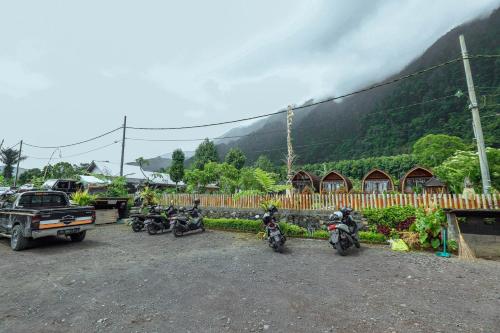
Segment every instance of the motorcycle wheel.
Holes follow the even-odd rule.
[[[358,240],[355,238],[353,238],[354,243],[355,247],[359,249],[360,248],[360,244],[359,240]]]
[[[159,231],[157,227],[152,223],[150,223],[149,225],[148,223],[147,230],[149,235],[156,235],[158,232]]]
[[[345,250],[341,242],[339,240],[339,242],[335,244],[335,246],[339,255],[344,256],[346,255],[346,248]]]
[[[274,250],[274,251],[279,253],[283,253],[284,247],[283,243],[279,242],[281,243],[275,243]]]
[[[205,228],[203,223],[201,223],[200,227],[203,233],[204,232],[205,232],[206,229]]]
[[[132,223],[132,229],[134,232],[138,232],[142,231],[142,230],[144,226],[141,222],[135,219],[134,220]]]
[[[178,229],[179,228],[174,227],[173,232],[173,233],[175,237],[179,237],[183,236],[183,232]]]

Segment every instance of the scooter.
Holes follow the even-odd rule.
[[[145,221],[148,215],[141,212],[139,207],[137,207],[134,212],[131,212],[130,216],[132,219],[131,227],[134,232],[140,232],[144,230],[145,226]],[[154,213],[155,209],[155,206],[150,206],[146,209],[148,209],[149,214]]]
[[[347,249],[354,245],[356,248],[360,248],[360,245],[358,231],[358,227],[351,215],[352,209],[350,208],[342,208],[342,210],[335,212],[329,217],[328,230],[330,233],[330,239],[329,241],[332,246],[341,256],[345,256]]]
[[[182,207],[179,210],[179,214],[171,219],[170,224],[171,224],[171,228],[175,237],[180,237],[184,235],[184,233],[196,230],[200,230],[204,233],[205,229],[201,212],[201,211],[198,207],[200,200],[195,200],[193,208],[186,211],[186,209]]]
[[[177,212],[173,205],[171,205],[165,209],[163,209],[159,206],[156,206],[153,212],[147,215],[146,219],[144,223],[149,234],[152,235],[156,235],[157,233],[166,231],[171,229],[171,225],[170,222]]]
[[[279,210],[273,205],[269,207],[268,212],[265,213],[263,217],[263,222],[266,228],[266,232],[268,240],[268,245],[276,252],[282,253],[284,249],[284,245],[286,241],[286,237],[282,232],[274,216],[274,214]]]

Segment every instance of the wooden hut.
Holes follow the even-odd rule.
[[[352,185],[351,181],[340,173],[336,171],[331,171],[325,175],[321,180],[320,185],[320,193],[336,193],[340,192],[347,193],[351,191]]]
[[[312,193],[317,192],[319,188],[320,180],[316,175],[309,173],[305,171],[298,171],[292,179],[292,185],[295,190],[300,193]]]
[[[425,190],[425,185],[428,181],[434,177],[433,173],[429,169],[417,166],[408,171],[400,181],[400,188],[401,192],[406,193],[412,193],[416,192],[420,188],[423,193]]]
[[[363,192],[368,193],[382,193],[392,191],[394,188],[394,184],[391,177],[385,172],[379,169],[373,169],[367,173],[364,177],[362,181],[362,186]]]
[[[427,181],[424,185],[424,187],[425,193],[434,194],[434,193],[439,194],[446,193],[447,191],[447,187],[442,181],[435,177],[433,177]]]

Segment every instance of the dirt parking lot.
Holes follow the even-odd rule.
[[[456,259],[442,259],[426,253],[399,254],[380,247],[364,247],[341,258],[323,241],[289,239],[286,254],[276,254],[253,235],[222,232],[208,232],[176,239],[170,233],[151,237],[145,233],[136,234],[124,225],[100,226],[89,233],[83,243],[76,244],[60,239],[38,241],[35,247],[22,252],[11,252],[7,239],[0,239],[0,332],[282,332],[500,332],[500,263],[491,261],[463,262]]]

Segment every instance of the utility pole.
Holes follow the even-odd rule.
[[[120,176],[123,176],[124,155],[125,149],[126,130],[127,116],[124,116],[123,129],[122,144],[121,157],[120,172]]]
[[[293,173],[293,164],[295,157],[294,150],[293,152],[292,137],[292,130],[293,116],[294,114],[292,109],[292,105],[288,105],[287,116],[287,146],[288,150],[287,163],[287,181],[288,185],[292,185]]]
[[[469,60],[469,56],[466,47],[464,36],[460,34],[459,40],[461,48],[462,56],[465,72],[470,102],[469,108],[471,109],[473,121],[473,130],[476,140],[478,151],[480,166],[483,189],[483,193],[488,194],[491,187],[491,182],[489,170],[481,123],[473,80]]]
[[[16,171],[14,182],[14,187],[18,186],[17,185],[18,178],[19,172],[19,168],[21,157],[22,152],[23,140],[20,141],[20,146],[18,156]]]

